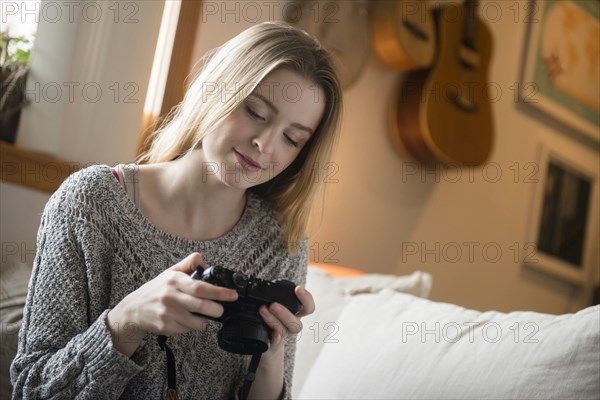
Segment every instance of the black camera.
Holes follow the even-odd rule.
[[[268,281],[246,276],[241,273],[232,271],[221,266],[211,266],[204,270],[202,267],[198,266],[195,272],[190,276],[194,279],[204,281],[211,284],[236,290],[239,298],[233,302],[220,302],[224,308],[222,316],[218,318],[207,317],[223,324],[217,336],[219,345],[225,351],[238,354],[259,354],[264,352],[269,348],[270,330],[258,312],[260,305],[268,305],[275,302],[280,303],[295,315],[302,309],[302,305],[295,294],[295,284],[288,280],[282,279]]]

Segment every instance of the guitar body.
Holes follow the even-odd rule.
[[[402,0],[398,1],[378,0],[373,3],[372,43],[374,51],[384,63],[392,68],[404,71],[431,67],[435,54],[435,29],[432,15],[427,6],[427,0]]]
[[[424,163],[456,163],[470,165],[479,165],[487,159],[491,152],[493,144],[493,124],[488,81],[488,68],[492,50],[492,38],[489,30],[478,17],[474,15],[473,24],[477,33],[474,37],[472,46],[465,46],[463,39],[466,14],[464,6],[453,3],[437,11],[437,23],[439,52],[433,68],[428,74],[424,71],[416,71],[408,74],[403,86],[400,101],[395,107],[399,138],[394,140],[399,150]],[[460,10],[452,9],[457,6]]]
[[[400,85],[400,96],[395,96],[390,104],[390,131],[392,141],[396,149],[401,155],[409,157],[417,161],[427,164],[434,164],[440,161],[438,158],[431,150],[424,138],[428,133],[427,127],[422,125],[420,114],[424,106],[423,101],[423,90],[426,84],[429,73],[429,70],[418,70],[405,74],[404,80]]]

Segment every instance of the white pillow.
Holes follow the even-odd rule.
[[[384,290],[378,293],[353,296],[336,322],[339,328],[336,336],[338,343],[324,346],[299,392],[298,399],[398,399],[402,398],[421,399],[480,399],[484,398],[505,399],[598,399],[600,389],[600,306],[591,307],[577,313],[557,316],[532,312],[480,312],[445,303],[439,303],[405,294]]]
[[[341,313],[348,300],[348,296],[344,292],[342,288],[332,283],[332,279],[327,272],[316,268],[308,268],[306,283],[305,287],[312,295],[316,305],[315,313],[302,318],[303,330],[295,339],[297,343],[292,390],[292,397],[296,398],[297,394],[320,351],[324,342],[323,334],[327,335],[335,325],[333,325]]]
[[[411,275],[405,276],[400,276],[381,274],[367,274],[358,276],[342,277],[336,278],[336,283],[340,285],[346,293],[353,295],[364,293],[375,293],[385,289],[389,289],[400,292],[411,294],[420,297],[427,298],[430,294],[432,283],[432,278],[430,274],[420,271],[414,271]]]
[[[333,277],[322,269],[310,267],[307,274],[306,287],[313,296],[317,308],[315,313],[303,318],[303,331],[298,336],[293,385],[293,394],[297,394],[319,353],[325,344],[332,344],[337,342],[338,325],[336,321],[350,300],[353,293],[368,292],[377,292],[387,287],[396,290],[423,296],[427,296],[431,289],[432,280],[430,274],[418,271],[406,276],[370,274],[348,277]]]

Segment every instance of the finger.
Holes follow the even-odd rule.
[[[189,275],[195,271],[196,271],[197,266],[201,266],[206,269],[207,265],[204,261],[200,253],[195,252],[187,256],[187,257],[168,269],[183,272]]]
[[[188,312],[183,314],[177,315],[174,322],[179,326],[179,329],[183,331],[177,333],[183,333],[191,331],[201,331],[205,330],[208,325],[208,320],[202,316],[194,314]]]
[[[179,297],[179,302],[188,312],[202,315],[203,316],[217,318],[221,317],[224,311],[223,305],[222,305],[215,301],[204,298],[199,298],[183,293]]]
[[[185,294],[179,291],[175,290],[161,297],[160,302],[160,308],[157,309],[157,314],[155,320],[155,325],[158,333],[169,335],[188,332],[191,330],[204,330],[206,327],[207,320],[204,316],[199,314],[206,314],[210,316],[222,314],[222,305],[209,300],[199,299]],[[199,311],[197,315],[193,313]]]
[[[269,328],[272,330],[271,335],[271,340],[272,344],[278,344],[281,339],[287,336],[285,333],[285,328],[275,315],[269,310],[267,306],[264,305],[259,308],[259,313]]]
[[[208,299],[218,301],[227,301],[229,302],[237,300],[238,296],[237,292],[235,290],[214,285],[208,283],[203,281],[190,279],[181,281],[180,290],[194,297]]]
[[[312,294],[302,286],[297,286],[295,289],[295,293],[298,298],[302,304],[302,309],[297,315],[298,318],[311,314],[315,311],[316,307]]]
[[[191,331],[193,328],[187,326],[180,323],[179,324],[179,320],[185,319],[181,316],[179,316],[173,312],[169,319],[163,320],[157,320],[154,325],[156,326],[151,330],[152,333],[165,335],[168,336],[184,333]]]
[[[265,320],[266,324],[272,323],[276,330],[280,332],[283,337],[299,333],[302,329],[302,322],[285,307],[278,303],[273,303],[267,308],[268,314],[264,313],[269,319],[269,321]]]

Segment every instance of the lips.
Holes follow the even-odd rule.
[[[262,166],[257,162],[251,158],[239,152],[235,149],[234,148],[234,152],[239,163],[244,169],[249,171],[254,172],[262,169]]]

